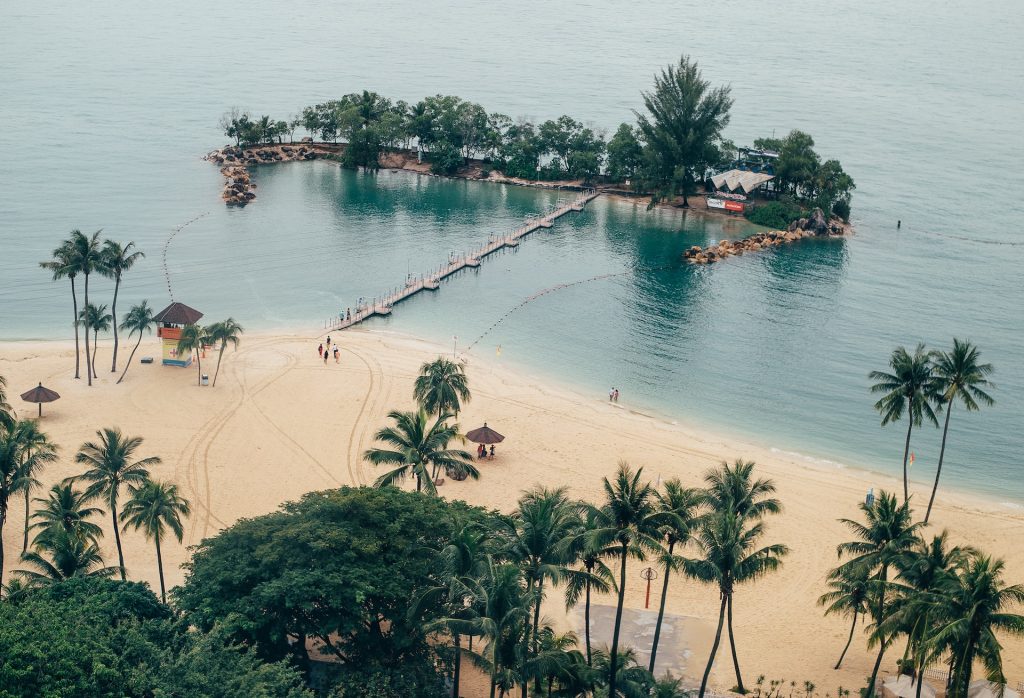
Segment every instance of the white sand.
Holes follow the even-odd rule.
[[[76,448],[99,428],[111,425],[146,439],[139,455],[163,457],[153,476],[178,482],[195,507],[183,545],[164,544],[167,584],[179,584],[188,547],[241,517],[266,513],[308,491],[348,484],[371,484],[377,473],[359,458],[391,408],[410,408],[412,383],[419,364],[438,355],[439,348],[418,340],[375,332],[349,331],[335,335],[343,349],[341,365],[317,359],[316,339],[246,335],[238,353],[226,352],[217,388],[196,387],[196,370],[137,364],[139,355],[160,356],[155,338],[146,338],[122,386],[104,370],[93,389],[73,379],[73,350],[65,343],[0,343],[0,374],[8,377],[10,397],[21,417],[35,416],[36,406],[20,402],[17,395],[40,381],[61,393],[62,400],[44,407],[43,427],[61,447],[61,461],[42,475],[45,487],[79,471],[72,458]],[[627,402],[609,406],[606,396],[584,396],[543,384],[503,366],[500,357],[471,356],[468,370],[474,397],[459,419],[466,430],[486,421],[508,437],[494,462],[484,463],[481,481],[445,484],[442,495],[508,511],[522,489],[538,483],[569,486],[574,495],[592,500],[600,496],[601,478],[612,473],[621,458],[643,468],[651,479],[679,476],[686,484],[699,485],[704,472],[724,459],[755,459],[762,475],[775,478],[786,512],[770,521],[766,542],[784,542],[793,549],[781,573],[739,590],[734,603],[739,656],[746,683],[751,684],[757,675],[817,683],[820,693],[861,685],[874,660],[859,633],[841,671],[831,670],[849,632],[845,618],[824,618],[815,601],[824,590],[825,573],[836,564],[835,545],[849,537],[836,518],[859,516],[857,506],[869,486],[897,491],[897,480],[850,470],[815,467],[768,449],[632,412]],[[997,503],[953,494],[948,488],[940,492],[932,529],[949,528],[956,542],[968,542],[1007,559],[1007,582],[1024,582],[1024,513]],[[716,590],[678,579],[670,586],[667,611],[696,618],[704,632],[694,632],[689,674],[700,676],[719,608]],[[154,549],[139,533],[123,536],[129,576],[157,585]],[[21,547],[22,505],[14,500],[3,536],[11,571]],[[1024,641],[1005,642],[1006,675],[1024,681]],[[640,563],[631,565],[626,601],[631,608],[643,608],[644,590]],[[735,684],[726,644],[722,646],[712,682],[721,688]],[[565,618],[557,593],[545,607],[547,617]],[[889,653],[882,669],[891,673],[902,646]],[[104,550],[107,561],[117,560],[109,530]],[[101,344],[99,365],[109,366],[109,345]],[[656,584],[651,603],[655,609],[661,584]],[[211,375],[216,357],[203,363]],[[920,487],[915,499],[924,500],[928,494]]]

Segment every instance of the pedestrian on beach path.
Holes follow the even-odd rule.
[[[321,343],[318,347],[318,356],[321,357],[323,356],[324,348],[323,344]]]
[[[328,335],[326,339],[326,346],[329,348],[331,345],[331,339],[329,335]]]
[[[340,363],[339,356],[340,358],[340,353],[337,344],[333,344],[333,353],[336,363]]]
[[[326,366],[329,358],[330,353],[329,349],[325,348],[325,349],[322,356],[325,367]]]

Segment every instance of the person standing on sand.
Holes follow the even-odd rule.
[[[329,348],[331,345],[331,339],[329,335],[328,335],[326,339],[326,346]]]
[[[323,344],[321,343],[318,347],[318,356],[321,357],[323,356],[324,348]]]
[[[614,390],[614,394],[613,401],[618,404],[619,396],[619,391],[616,387]]]
[[[349,307],[346,311],[346,321],[351,321],[351,310]]]
[[[608,395],[609,397],[609,402],[613,402],[614,401],[615,389],[614,387],[610,388]]]
[[[337,344],[333,344],[333,353],[336,363],[336,364],[340,363],[339,356],[340,358],[340,353]]]
[[[330,352],[328,348],[325,348],[325,349],[322,356],[325,367],[326,366],[329,358]]]
[[[493,444],[490,446],[490,450],[489,459],[493,460],[495,456],[495,447]]]

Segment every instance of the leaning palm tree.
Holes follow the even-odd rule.
[[[664,490],[655,493],[660,510],[668,515],[661,528],[661,532],[664,537],[665,549],[660,557],[663,573],[663,585],[648,669],[653,675],[655,668],[658,647],[664,617],[670,573],[675,570],[679,570],[682,561],[676,554],[676,546],[683,547],[689,543],[691,535],[700,523],[700,511],[704,502],[704,495],[697,489],[684,487],[677,477],[664,482]]]
[[[946,411],[939,457],[935,480],[923,523],[928,523],[937,490],[942,468],[949,424],[953,406],[959,401],[967,411],[976,411],[980,409],[979,403],[990,406],[995,402],[985,390],[993,387],[987,378],[994,370],[991,364],[981,363],[979,350],[969,342],[954,338],[952,352],[935,351],[932,355],[935,388],[942,406]]]
[[[86,330],[86,335],[91,329],[93,332],[93,344],[91,364],[92,373],[94,377],[98,377],[95,368],[95,364],[98,351],[98,336],[99,332],[106,332],[111,329],[112,317],[107,311],[107,307],[104,303],[98,306],[90,303],[85,306],[81,312],[81,321]]]
[[[818,604],[826,606],[825,615],[836,614],[853,617],[848,640],[834,668],[839,669],[851,644],[859,618],[868,613],[869,587],[869,578],[870,570],[865,566],[854,566],[841,571],[836,569],[830,574],[828,584],[831,590],[819,597]]]
[[[889,581],[888,572],[918,541],[918,532],[923,524],[912,522],[913,514],[908,502],[898,503],[895,495],[882,491],[872,504],[863,503],[859,506],[865,515],[866,524],[846,518],[839,520],[857,536],[855,540],[842,543],[836,548],[840,557],[849,556],[849,560],[836,569],[836,573],[842,575],[850,574],[857,568],[865,568],[872,577],[876,598],[872,602],[875,624],[883,630],[886,613],[886,593]],[[874,666],[868,690],[873,696],[878,672],[885,652],[892,638],[885,636],[884,632],[878,635],[879,652]]]
[[[33,461],[45,458],[41,453],[32,451],[29,437],[33,431],[33,424],[17,420],[10,428],[0,428],[0,587],[3,582],[4,558],[3,533],[12,497],[27,486],[26,472],[37,471],[39,466]]]
[[[30,527],[38,530],[34,540],[34,545],[38,545],[58,529],[79,538],[96,542],[103,536],[101,527],[89,519],[94,516],[101,515],[105,512],[101,508],[88,506],[89,500],[85,493],[76,489],[69,482],[52,486],[46,498],[37,497],[32,500],[40,505],[30,517],[35,521]]]
[[[110,577],[117,571],[115,567],[104,567],[99,548],[95,541],[80,538],[59,529],[38,544],[35,550],[28,552],[22,556],[22,561],[35,569],[15,571],[31,586],[39,586],[76,577]]]
[[[82,445],[75,457],[75,462],[89,466],[84,473],[72,479],[89,483],[84,493],[89,500],[102,498],[110,510],[117,549],[121,579],[125,581],[126,575],[119,527],[118,504],[121,487],[138,488],[145,484],[150,478],[149,467],[161,463],[161,458],[154,456],[132,461],[135,452],[143,442],[142,437],[125,437],[117,428],[105,428],[97,432],[99,442],[87,442]]]
[[[228,344],[231,344],[236,351],[240,343],[241,335],[245,329],[232,318],[215,323],[206,329],[211,345],[218,346],[218,355],[216,368],[211,386],[215,387],[223,354]]]
[[[657,508],[654,490],[648,482],[641,482],[643,467],[634,472],[624,461],[620,463],[613,482],[604,477],[605,502],[598,508],[590,507],[598,527],[591,533],[595,546],[611,549],[620,562],[616,611],[609,662],[608,696],[616,696],[617,684],[619,641],[626,583],[626,566],[628,557],[643,561],[648,554],[662,552],[660,527],[668,517]]]
[[[465,371],[465,364],[440,357],[434,361],[423,363],[414,385],[414,398],[428,414],[439,414],[443,412],[450,412],[457,416],[463,402],[470,402],[471,396]]]
[[[124,370],[118,380],[117,385],[122,382],[141,342],[143,333],[151,332],[154,321],[152,310],[145,300],[140,303],[131,307],[120,327],[120,329],[129,331],[129,339],[134,334],[138,334],[138,339],[130,354],[128,361],[125,363]]]
[[[953,659],[948,695],[954,698],[967,698],[975,662],[980,662],[985,670],[985,679],[996,684],[1006,684],[998,633],[1024,637],[1024,616],[1010,611],[1024,603],[1024,585],[1006,586],[1003,582],[1004,561],[973,551],[964,569],[958,576],[958,584],[947,594],[946,601],[940,610],[940,619],[928,642],[936,650],[946,650]]]
[[[70,242],[73,249],[72,258],[75,271],[83,276],[84,282],[84,306],[89,307],[89,278],[92,273],[101,271],[103,267],[103,259],[100,247],[99,236],[102,231],[97,231],[90,237],[75,229],[71,234]],[[88,385],[92,386],[92,379],[95,373],[92,368],[88,331],[87,325],[84,337]]]
[[[180,337],[177,346],[178,355],[188,354],[194,351],[197,364],[197,386],[202,384],[201,356],[203,348],[209,343],[209,337],[206,329],[196,324],[189,324],[182,328]]]
[[[873,406],[882,416],[881,426],[898,421],[906,414],[908,423],[903,460],[903,478],[904,502],[909,501],[908,470],[908,461],[911,433],[914,426],[920,426],[925,417],[937,426],[938,422],[931,404],[936,391],[930,355],[926,351],[923,344],[918,344],[912,356],[904,347],[899,347],[893,352],[889,362],[893,373],[872,371],[868,377],[876,382],[871,386],[871,392],[884,394]]]
[[[393,485],[400,479],[410,475],[415,476],[417,484],[417,491],[425,490],[432,495],[437,493],[435,479],[442,469],[456,475],[479,479],[480,473],[472,462],[472,455],[464,450],[447,448],[452,441],[464,441],[458,430],[458,425],[447,423],[451,415],[443,412],[431,426],[427,413],[422,409],[416,412],[391,411],[387,417],[395,422],[395,426],[382,428],[376,434],[374,439],[393,448],[371,448],[364,452],[364,458],[374,465],[391,465],[397,467],[379,477],[375,483],[376,488]]]
[[[65,278],[70,280],[73,305],[73,322],[75,333],[75,378],[80,379],[79,319],[75,280],[79,270],[76,258],[76,248],[73,235],[79,231],[73,231],[71,237],[60,244],[52,253],[52,259],[39,263],[41,267],[52,272],[52,279],[56,281]]]
[[[133,250],[135,243],[129,242],[123,245],[115,241],[106,239],[102,249],[102,266],[100,272],[105,276],[112,279],[115,285],[111,309],[111,314],[113,326],[113,355],[111,372],[116,373],[119,342],[118,341],[116,307],[119,289],[123,274],[130,269],[138,261],[145,256],[141,251]]]
[[[593,666],[590,618],[592,592],[607,593],[615,587],[613,574],[603,559],[612,555],[612,551],[595,540],[594,533],[598,528],[598,518],[589,510],[584,513],[583,519],[574,539],[570,541],[571,555],[579,567],[566,573],[565,601],[567,611],[579,603],[580,597],[584,597],[584,634],[587,666]]]
[[[39,427],[37,421],[25,420],[17,423],[18,437],[21,441],[22,453],[21,465],[18,472],[16,487],[24,492],[25,515],[24,524],[22,554],[28,549],[28,539],[31,493],[32,488],[40,484],[37,476],[44,466],[57,460],[57,447]]]
[[[723,510],[713,510],[704,517],[694,540],[700,552],[698,558],[684,561],[684,568],[687,575],[699,581],[717,586],[721,601],[717,631],[703,676],[699,695],[703,698],[721,638],[723,626],[727,619],[737,685],[734,691],[745,693],[737,657],[732,626],[732,597],[737,585],[757,579],[779,569],[789,549],[784,545],[776,543],[756,549],[759,539],[764,535],[765,525],[764,521],[751,519],[727,508]]]
[[[169,529],[180,544],[183,538],[182,518],[191,515],[191,507],[189,502],[179,494],[177,485],[155,481],[149,481],[131,490],[131,497],[123,509],[123,530],[127,531],[129,525],[136,530],[142,529],[148,539],[152,539],[155,543],[162,602],[166,603],[166,592],[162,565],[161,540]]]

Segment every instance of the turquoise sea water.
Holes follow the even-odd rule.
[[[631,114],[654,72],[686,51],[701,61],[708,79],[731,84],[736,102],[728,135],[739,143],[798,127],[811,132],[825,157],[839,157],[858,183],[853,213],[858,233],[848,240],[805,243],[700,269],[671,267],[686,246],[743,234],[745,225],[600,199],[579,214],[403,308],[380,326],[467,345],[525,298],[552,287],[607,274],[615,276],[548,293],[508,316],[473,348],[527,367],[600,395],[616,384],[628,403],[732,431],[824,461],[897,472],[903,428],[879,429],[867,391],[867,371],[882,367],[895,344],[945,346],[954,335],[973,339],[997,367],[998,405],[981,415],[955,414],[950,437],[948,483],[1024,503],[1024,371],[1021,360],[1024,243],[1019,222],[1024,147],[1019,44],[1024,22],[1014,3],[863,2],[847,7],[814,2],[701,4],[522,3],[512,7],[464,2],[410,2],[213,5],[192,0],[174,3],[41,3],[7,0],[0,13],[0,339],[70,336],[67,284],[51,284],[36,264],[74,226],[137,242],[149,256],[125,281],[123,308],[144,296],[159,308],[167,299],[163,249],[175,296],[217,318],[231,314],[251,328],[314,326],[358,297],[374,294],[555,202],[557,193],[382,172],[376,175],[344,172],[324,162],[259,169],[257,203],[240,211],[219,202],[220,174],[200,156],[225,141],[215,123],[232,104],[282,118],[311,103],[364,88],[411,101],[436,92],[457,94],[509,115],[544,119],[565,113],[611,131]],[[939,435],[926,428],[915,442],[915,477],[931,477]],[[175,227],[201,217],[168,240]]]

